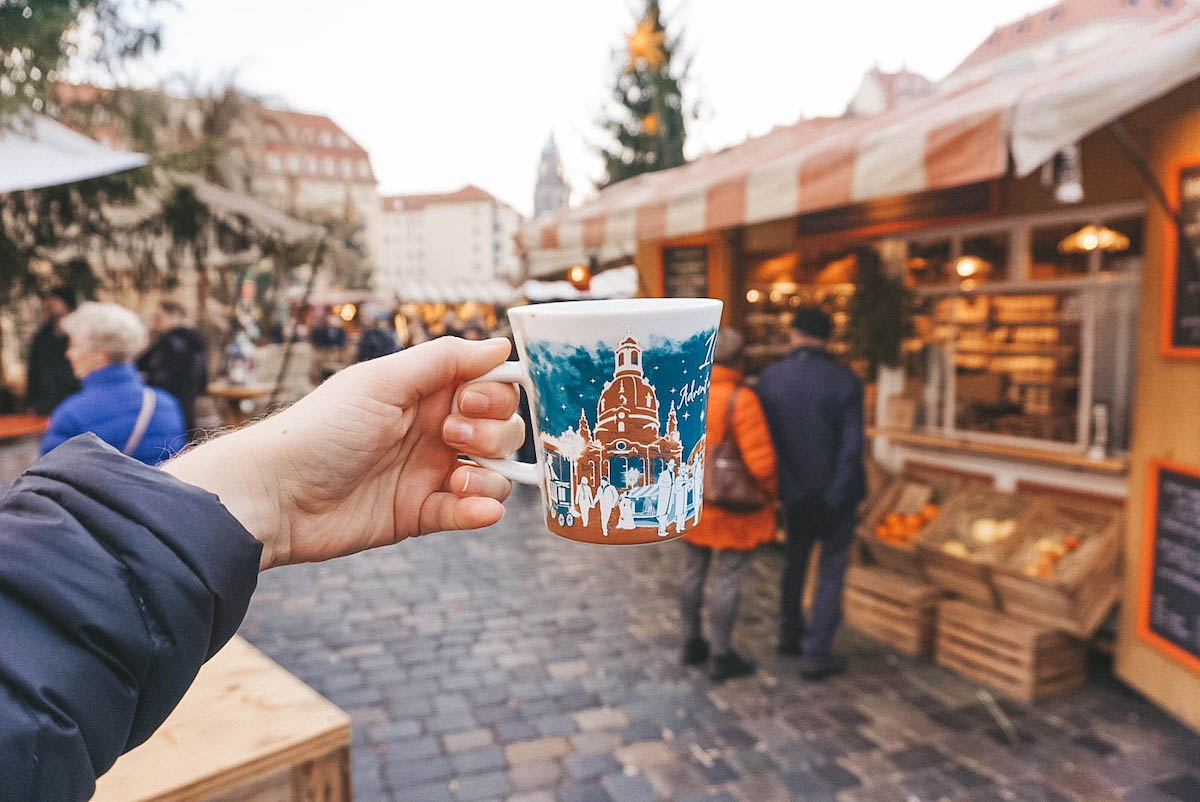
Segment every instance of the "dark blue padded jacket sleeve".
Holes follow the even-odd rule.
[[[90,434],[72,439],[36,463],[0,502],[0,798],[7,800],[73,800],[91,797],[95,781],[122,753],[146,740],[176,705],[202,666],[238,629],[255,586],[261,547],[214,496],[125,456]]]

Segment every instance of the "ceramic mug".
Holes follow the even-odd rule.
[[[705,425],[710,374],[722,303],[712,299],[637,299],[556,303],[518,307],[508,312],[519,356],[474,381],[512,382],[522,385],[529,395],[537,457],[536,463],[470,457],[513,481],[541,487],[547,529],[567,539],[596,544],[644,544],[677,538],[693,528],[701,516],[706,448]]]

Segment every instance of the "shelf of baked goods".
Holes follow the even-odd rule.
[[[932,449],[955,449],[970,453],[1038,462],[1083,470],[1109,474],[1126,474],[1130,463],[1126,457],[1112,456],[1096,459],[1079,453],[1055,451],[994,442],[985,442],[967,437],[915,432],[897,428],[868,426],[866,430],[867,436],[888,438],[891,442]]]

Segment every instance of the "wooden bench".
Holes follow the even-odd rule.
[[[175,711],[147,742],[126,754],[97,782],[96,802],[129,802],[177,800],[220,800],[224,802],[285,802],[315,800],[323,802],[345,802],[351,799],[349,764],[350,724],[346,714],[237,636],[205,666]]]

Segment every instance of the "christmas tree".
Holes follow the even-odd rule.
[[[681,86],[687,71],[687,65],[672,61],[680,42],[667,38],[657,0],[646,0],[646,7],[624,50],[619,53],[619,70],[613,92],[616,104],[600,123],[613,140],[611,145],[599,148],[605,163],[605,176],[598,186],[602,188],[640,174],[684,164],[685,120]]]

